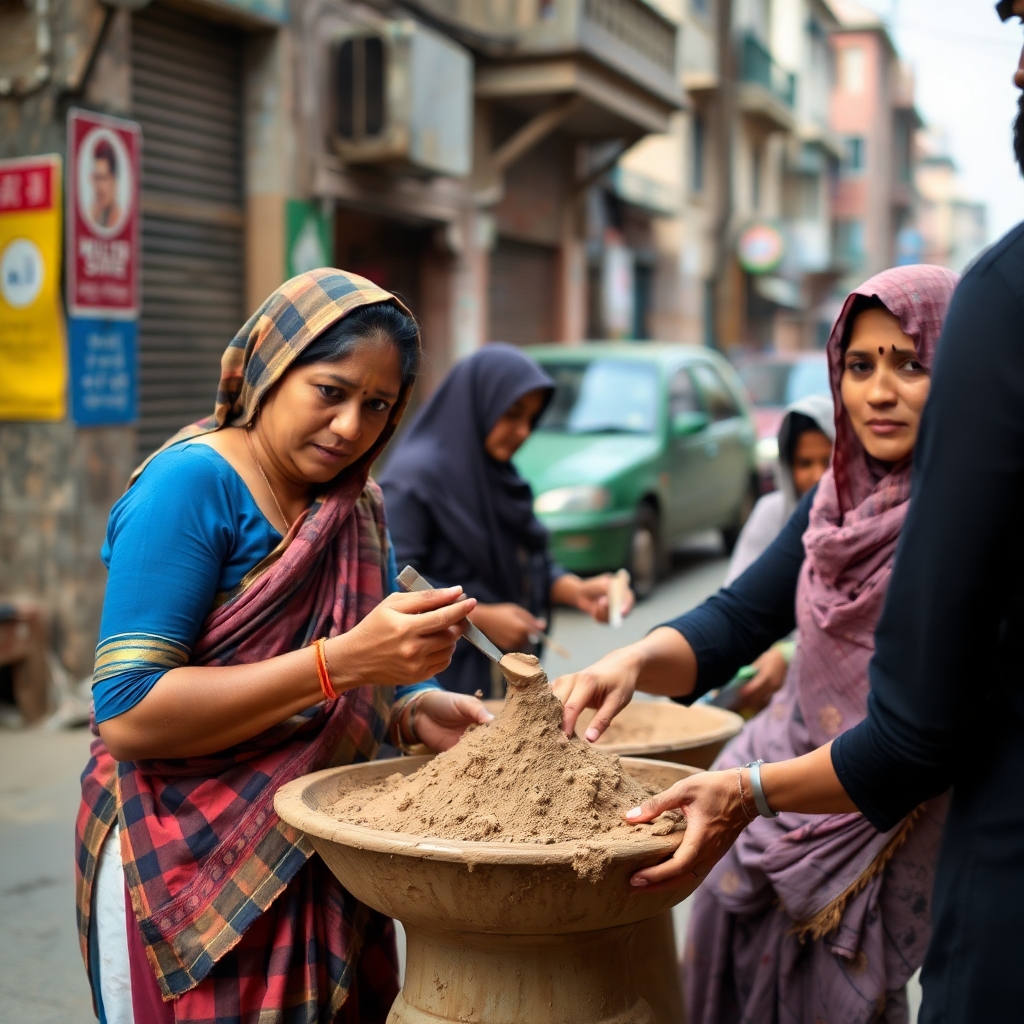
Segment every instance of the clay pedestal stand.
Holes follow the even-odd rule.
[[[303,830],[327,865],[352,894],[371,907],[404,923],[409,948],[404,986],[389,1015],[388,1024],[652,1024],[654,1018],[629,967],[634,925],[662,915],[691,892],[689,888],[653,893],[631,889],[627,880],[635,870],[664,859],[678,843],[679,835],[604,842],[612,860],[599,882],[581,880],[572,866],[578,843],[512,844],[433,839],[376,830],[339,821],[326,812],[342,794],[398,773],[410,774],[428,759],[414,757],[328,769],[296,780],[279,790],[274,805],[281,818]],[[629,774],[661,789],[694,772],[688,767],[635,759],[623,759]]]
[[[668,761],[706,769],[728,741],[740,731],[745,721],[736,713],[708,705],[683,706],[673,703],[637,700],[623,709],[596,745],[600,749],[620,755]],[[675,933],[671,909],[638,926],[633,940],[634,968],[639,991],[653,1008],[655,1024],[682,1024],[685,1020],[685,1002],[680,982]],[[576,732],[581,735],[595,712],[588,710],[581,715]],[[486,701],[493,712],[499,710],[504,701]]]

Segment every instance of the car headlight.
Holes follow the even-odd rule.
[[[606,488],[590,485],[579,485],[555,488],[541,494],[534,500],[534,511],[539,514],[593,512],[602,511],[611,504],[611,494]]]
[[[776,436],[762,438],[758,441],[756,447],[756,457],[757,463],[761,466],[768,466],[773,464],[777,461],[779,454],[778,441]]]

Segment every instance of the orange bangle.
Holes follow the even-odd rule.
[[[331,679],[327,662],[325,647],[326,641],[323,637],[313,642],[315,653],[317,673],[320,686],[326,700],[332,700],[337,699],[338,695],[334,689]]]

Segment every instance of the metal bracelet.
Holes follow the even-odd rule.
[[[760,816],[767,818],[778,818],[778,813],[771,810],[764,795],[759,767],[764,763],[763,759],[759,759],[744,766],[750,771],[751,786],[753,793],[755,805]]]

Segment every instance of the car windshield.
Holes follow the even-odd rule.
[[[831,396],[826,359],[806,359],[791,363],[754,362],[740,368],[739,375],[755,406],[783,407],[811,395]]]
[[[537,425],[539,430],[576,434],[601,433],[652,433],[655,429],[658,404],[658,376],[655,366],[626,360],[597,359],[588,363],[544,363],[544,368],[556,382],[555,395]]]

